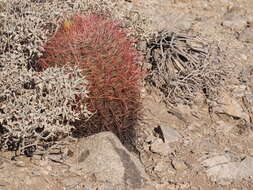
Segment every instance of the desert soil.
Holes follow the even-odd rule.
[[[139,123],[137,145],[138,153],[130,153],[139,159],[150,181],[150,186],[142,189],[177,190],[181,189],[204,190],[219,190],[223,189],[232,190],[253,190],[253,129],[252,125],[253,101],[253,69],[253,0],[133,0],[121,2],[122,9],[128,8],[141,15],[149,18],[152,22],[150,27],[155,31],[163,29],[174,31],[187,32],[200,36],[208,41],[215,41],[226,52],[228,61],[236,65],[235,77],[230,80],[228,85],[221,88],[219,97],[214,101],[202,96],[197,96],[194,104],[190,106],[182,105],[172,108],[168,108],[159,99],[157,93],[144,90],[143,95],[144,110],[142,119]],[[73,162],[67,162],[74,159],[78,151],[78,141],[68,141],[66,147],[62,150],[64,159],[59,158],[55,155],[48,158],[37,155],[32,158],[18,157],[14,160],[10,160],[14,153],[0,153],[0,190],[5,189],[81,189],[85,190],[92,189],[116,189],[118,187],[92,186],[92,176],[85,177],[71,169]],[[82,181],[82,187],[78,181]]]

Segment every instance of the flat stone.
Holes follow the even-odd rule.
[[[79,177],[70,177],[66,178],[62,180],[61,181],[65,187],[72,187],[76,186],[82,182],[82,179]]]
[[[161,155],[165,156],[171,153],[172,151],[171,147],[166,143],[163,142],[162,139],[160,139],[160,138],[156,140],[151,144],[150,149],[152,152],[157,153]]]
[[[159,126],[161,130],[163,138],[164,138],[164,142],[167,143],[171,143],[179,141],[181,137],[178,132],[174,129],[163,124]]]
[[[170,184],[167,183],[163,184],[156,184],[156,190],[178,190],[179,189],[177,185],[175,184]]]
[[[31,171],[32,175],[36,176],[47,175],[48,175],[48,172],[46,170],[38,169],[34,169],[33,171],[32,169],[32,173]]]
[[[188,168],[185,162],[181,160],[172,160],[171,164],[172,166],[175,170],[180,170],[178,171],[184,170]]]
[[[207,159],[201,163],[204,167],[208,167],[209,168],[214,166],[217,165],[226,163],[231,162],[231,157],[227,154],[223,154],[225,155],[219,155],[212,157],[208,159]]]
[[[244,158],[240,163],[238,171],[238,177],[240,178],[244,178],[253,177],[253,157],[249,156],[248,156]]]
[[[224,184],[225,179],[226,180],[231,181],[229,180],[233,180],[237,178],[237,174],[239,166],[239,163],[233,162],[229,163],[223,164],[220,165],[217,165],[206,170],[207,175],[212,178],[210,179],[215,182]]]
[[[249,115],[244,111],[242,107],[235,98],[231,96],[227,93],[223,92],[223,94],[221,94],[220,103],[213,107],[213,111],[216,113],[226,114],[230,116],[245,119],[247,121],[249,121]]]
[[[25,167],[26,166],[25,162],[21,161],[17,161],[16,163],[15,161],[15,165],[19,167]]]
[[[229,157],[222,155],[224,156],[217,156],[206,160],[201,164],[209,167],[206,171],[207,175],[211,178],[211,180],[219,184],[229,184],[231,181],[236,180],[247,179],[245,178],[253,177],[253,157],[248,156],[243,159],[244,160],[238,161],[231,161]]]
[[[159,162],[155,165],[154,170],[156,172],[163,172],[167,170],[168,168],[168,163],[163,162],[165,161],[161,161]]]

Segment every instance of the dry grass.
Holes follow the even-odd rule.
[[[51,144],[50,140],[55,140],[62,136],[70,135],[72,127],[69,122],[79,119],[79,115],[82,114],[87,119],[91,114],[87,109],[85,104],[78,112],[74,109],[76,106],[76,96],[87,97],[88,91],[86,90],[87,82],[80,72],[77,68],[72,69],[68,68],[52,68],[40,73],[28,71],[23,67],[13,65],[8,67],[4,67],[0,72],[1,75],[0,94],[1,99],[0,104],[1,117],[0,122],[0,134],[1,138],[0,143],[0,148],[3,150],[12,150],[20,153],[24,153],[31,149],[35,150],[47,147]]]

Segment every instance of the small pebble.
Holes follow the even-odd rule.
[[[18,167],[25,167],[26,166],[25,162],[21,161],[17,161],[16,163],[15,161],[15,165]]]
[[[155,153],[157,153],[161,155],[165,156],[172,152],[172,150],[170,146],[166,143],[163,142],[162,139],[158,139],[154,141],[151,145],[150,150]]]
[[[172,167],[176,170],[184,170],[188,168],[184,161],[178,160],[172,160],[172,164],[171,162]]]
[[[32,173],[34,176],[47,175],[48,175],[48,172],[44,170],[42,170],[36,169],[32,171]]]

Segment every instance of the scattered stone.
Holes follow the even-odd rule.
[[[165,143],[171,143],[179,141],[181,137],[178,132],[174,129],[167,126],[163,124],[159,126],[160,130],[162,134],[162,137]]]
[[[156,184],[156,190],[178,190],[178,189],[177,185],[173,184]]]
[[[188,168],[185,162],[181,160],[172,160],[171,164],[174,169],[180,171],[184,170]]]
[[[69,177],[67,178],[66,178],[61,181],[65,187],[70,188],[72,187],[73,188],[79,185],[82,181],[83,180],[79,177]]]
[[[87,183],[83,185],[84,189],[87,190],[85,189],[89,190],[93,188],[94,187],[90,184],[87,184]]]
[[[32,173],[31,171],[32,175],[36,176],[47,175],[48,175],[48,172],[45,170],[38,169],[34,169],[33,171],[32,169]]]
[[[168,163],[164,162],[165,161],[161,161],[159,162],[155,165],[154,170],[156,172],[163,172],[167,170],[168,168]]]
[[[180,189],[184,190],[185,189],[189,189],[190,187],[190,183],[186,182],[184,183],[183,183],[179,185],[180,187]]]
[[[247,28],[240,33],[239,38],[240,41],[248,43],[253,43],[253,28],[249,28],[251,27]]]
[[[109,132],[103,132],[80,140],[77,148],[79,153],[76,153],[78,162],[77,164],[74,160],[71,164],[71,171],[80,175],[87,175],[94,174],[96,180],[102,182],[107,182],[118,188],[119,190],[128,188],[131,189],[141,188],[142,187],[149,182],[149,179],[145,172],[145,171],[139,160],[135,157],[123,146],[119,140],[113,133]]]
[[[172,150],[168,144],[163,142],[162,139],[158,138],[160,139],[157,139],[151,144],[150,149],[152,152],[157,153],[161,155],[165,156],[172,152]]]
[[[216,127],[217,131],[220,131],[224,134],[228,134],[234,127],[234,125],[223,121],[221,120],[220,120],[216,122],[217,126]]]

